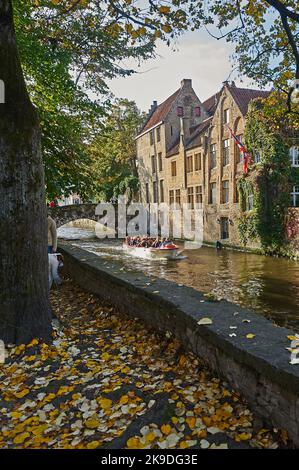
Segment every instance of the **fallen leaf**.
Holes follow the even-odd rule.
[[[209,317],[205,317],[201,319],[196,323],[199,325],[208,325],[213,323],[212,319],[208,318]]]
[[[252,339],[257,335],[250,333],[246,335],[246,338],[248,339]]]

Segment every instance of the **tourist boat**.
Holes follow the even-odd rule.
[[[128,254],[142,258],[153,259],[175,259],[179,253],[178,245],[171,243],[162,247],[157,248],[149,247],[148,248],[144,247],[140,247],[128,245],[125,243],[123,243],[123,248]]]

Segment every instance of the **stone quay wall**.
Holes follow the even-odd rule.
[[[100,296],[103,300],[125,313],[140,318],[151,326],[163,331],[170,331],[182,341],[185,347],[201,358],[213,372],[225,380],[245,397],[254,413],[266,426],[270,425],[287,430],[291,441],[295,448],[299,448],[299,365],[290,365],[290,352],[285,349],[291,344],[287,336],[293,334],[290,330],[273,325],[269,320],[227,301],[211,302],[198,291],[163,279],[150,280],[147,276],[139,271],[123,272],[121,262],[109,261],[69,244],[61,242],[58,249],[64,254],[66,270],[76,282],[85,289]],[[210,318],[213,323],[209,325],[199,325],[198,321],[205,317]],[[245,336],[250,333],[255,335],[251,340]],[[238,327],[231,330],[231,326]],[[231,337],[232,332],[237,335]]]

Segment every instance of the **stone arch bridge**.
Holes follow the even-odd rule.
[[[104,214],[96,215],[96,208],[98,204],[87,203],[85,204],[75,204],[71,205],[59,206],[52,208],[48,208],[48,212],[51,217],[55,220],[57,228],[58,228],[70,222],[82,219],[87,219],[97,221],[102,218]],[[118,230],[118,206],[114,204],[114,225],[108,228]],[[130,215],[126,214],[126,224],[136,215]],[[105,207],[103,209],[105,212]]]
[[[99,217],[95,215],[95,211],[97,204],[89,204],[79,204],[60,206],[48,209],[49,214],[55,221],[58,228],[70,222],[80,219],[87,219],[97,221]]]

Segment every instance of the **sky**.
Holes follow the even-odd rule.
[[[223,81],[227,80],[233,66],[229,59],[233,51],[233,47],[222,40],[218,41],[210,36],[205,31],[187,32],[179,39],[175,51],[162,42],[158,43],[157,50],[158,57],[144,62],[138,67],[137,63],[128,62],[124,65],[134,68],[137,73],[129,77],[112,79],[108,84],[111,90],[116,97],[126,98],[136,101],[138,107],[144,111],[148,110],[155,99],[159,104],[179,88],[181,80],[185,78],[192,78],[193,88],[202,102],[220,89]],[[243,83],[236,78],[236,73],[229,79],[235,79],[236,84],[243,87],[250,86],[249,80],[245,79]]]

